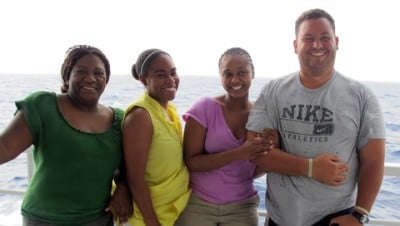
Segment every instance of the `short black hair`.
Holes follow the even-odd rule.
[[[335,32],[335,22],[332,16],[324,10],[316,8],[315,9],[311,9],[304,12],[297,18],[295,25],[295,33],[296,37],[297,37],[301,23],[307,20],[313,20],[321,18],[327,18],[330,23],[333,29],[334,34]]]

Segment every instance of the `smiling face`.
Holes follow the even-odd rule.
[[[324,18],[320,18],[316,19],[311,19],[303,21],[300,25],[296,40],[294,42],[294,48],[300,62],[301,72],[302,75],[309,75],[314,77],[325,76],[330,76],[333,74],[335,58],[338,47],[338,39],[335,35],[333,28],[328,19]]]
[[[152,61],[146,73],[147,74],[140,79],[146,88],[149,95],[160,103],[163,107],[167,107],[169,101],[172,101],[175,97],[177,90],[179,86],[179,77],[176,71],[175,65],[172,59],[169,55],[165,54],[160,54]]]
[[[222,84],[228,95],[234,97],[248,97],[249,89],[251,85],[251,81],[254,77],[253,69],[249,61],[249,58],[245,55],[226,55],[221,58],[219,69],[219,73],[221,78]]]
[[[102,60],[98,56],[90,54],[87,54],[79,59],[73,67],[70,74],[69,78],[68,83],[69,88],[67,92],[70,97],[77,103],[84,105],[93,105],[97,104],[99,99],[101,95],[105,89],[107,79],[105,66]]]

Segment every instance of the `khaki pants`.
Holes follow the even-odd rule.
[[[253,197],[249,199],[225,204],[213,204],[203,200],[198,197],[192,193],[188,203],[185,209],[181,214],[177,221],[175,222],[175,226],[258,226],[258,215],[259,197],[257,196]]]

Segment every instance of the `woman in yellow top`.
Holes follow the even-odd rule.
[[[183,161],[182,130],[181,123],[175,108],[171,102],[174,98],[179,85],[179,80],[174,63],[170,55],[164,51],[157,49],[148,49],[141,53],[132,68],[132,75],[143,84],[146,89],[143,95],[136,100],[127,108],[123,124],[123,138],[124,154],[127,170],[128,181],[134,202],[134,214],[128,222],[134,226],[172,226],[186,205],[190,195],[188,171]]]

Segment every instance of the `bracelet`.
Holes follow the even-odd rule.
[[[312,178],[313,166],[313,159],[309,158],[308,161],[308,177],[311,178]]]
[[[357,206],[356,204],[355,208],[359,210],[364,213],[364,214],[369,215],[369,211],[364,208],[360,206]]]

